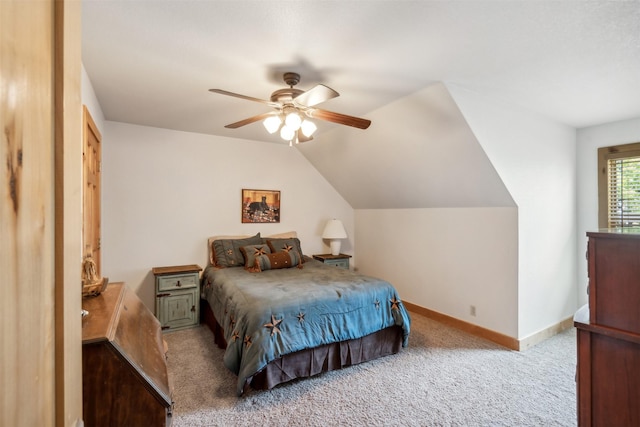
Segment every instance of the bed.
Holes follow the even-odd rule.
[[[238,376],[236,394],[241,395],[250,387],[256,389],[269,389],[281,383],[356,364],[395,353],[407,346],[410,329],[410,318],[395,288],[389,282],[325,264],[303,255],[299,239],[292,233],[268,237],[254,236],[238,236],[214,237],[209,239],[210,261],[202,276],[202,315],[205,323],[212,329],[217,346],[224,348],[224,365]]]

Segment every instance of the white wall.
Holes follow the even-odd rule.
[[[249,141],[147,127],[107,121],[103,130],[103,214],[102,231],[103,275],[109,277],[111,282],[124,281],[136,291],[146,305],[153,309],[154,304],[152,267],[196,263],[205,268],[207,260],[206,239],[210,236],[224,234],[254,234],[259,231],[264,235],[293,230],[297,231],[305,254],[325,253],[329,250],[320,237],[326,221],[333,217],[341,219],[350,237],[343,242],[343,252],[353,253],[354,218],[353,209],[296,149],[285,145]],[[277,224],[241,224],[241,192],[243,188],[281,190],[281,222]]]
[[[101,133],[104,126],[105,118],[102,110],[89,77],[83,65],[82,67],[81,84],[81,94],[82,102],[88,109],[94,122],[100,131]]]
[[[490,207],[484,208],[375,209],[356,210],[356,245],[358,249],[359,269],[367,274],[385,278],[395,285],[404,300],[512,337],[517,337],[518,295],[518,262],[517,207]],[[470,315],[470,305],[476,306],[476,317]]]
[[[588,300],[586,289],[588,283],[586,259],[584,255],[586,251],[586,231],[598,231],[598,189],[597,148],[602,147],[640,142],[640,118],[628,120],[579,129],[577,133],[577,146],[578,180],[577,184],[578,194],[577,235],[578,259],[578,296],[580,305],[586,304]]]
[[[455,86],[448,86],[455,100],[469,124],[518,206],[518,338],[525,338],[571,316],[577,308],[576,237],[576,138],[574,129],[510,105],[476,94]]]

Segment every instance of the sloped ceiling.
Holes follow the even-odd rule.
[[[640,116],[640,2],[588,1],[344,1],[261,1],[83,0],[82,60],[107,120],[281,144],[280,137],[268,134],[259,122],[233,130],[223,126],[269,110],[264,104],[209,93],[209,88],[219,88],[263,99],[284,86],[280,76],[286,71],[300,72],[303,91],[320,82],[337,90],[342,95],[320,106],[329,110],[372,119],[373,125],[366,131],[320,122],[314,140],[299,149],[354,207],[505,206],[513,202],[450,97],[438,82],[444,82],[539,114],[560,123],[578,128]]]
[[[497,207],[516,206],[512,198],[444,85],[440,83],[431,86],[394,102],[371,113],[373,123],[371,132],[356,137],[341,129],[325,134],[322,144],[301,144],[299,148],[315,167],[321,172],[354,208],[371,209],[449,207]],[[394,126],[379,126],[382,118]]]

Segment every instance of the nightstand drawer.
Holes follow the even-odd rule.
[[[350,269],[350,261],[351,255],[339,254],[340,255],[322,254],[313,255],[313,258],[324,263],[325,264],[345,269]]]
[[[164,277],[157,277],[158,283],[158,292],[164,292],[172,290],[176,290],[193,288],[198,286],[198,273],[189,273],[191,274],[177,275],[172,275]]]
[[[333,260],[325,261],[325,264],[332,265],[341,268],[345,269],[349,269],[349,261],[347,258],[346,260],[342,259],[343,260]]]

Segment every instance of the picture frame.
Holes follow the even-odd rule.
[[[281,196],[279,190],[242,189],[241,220],[242,223],[280,223],[280,210]]]

